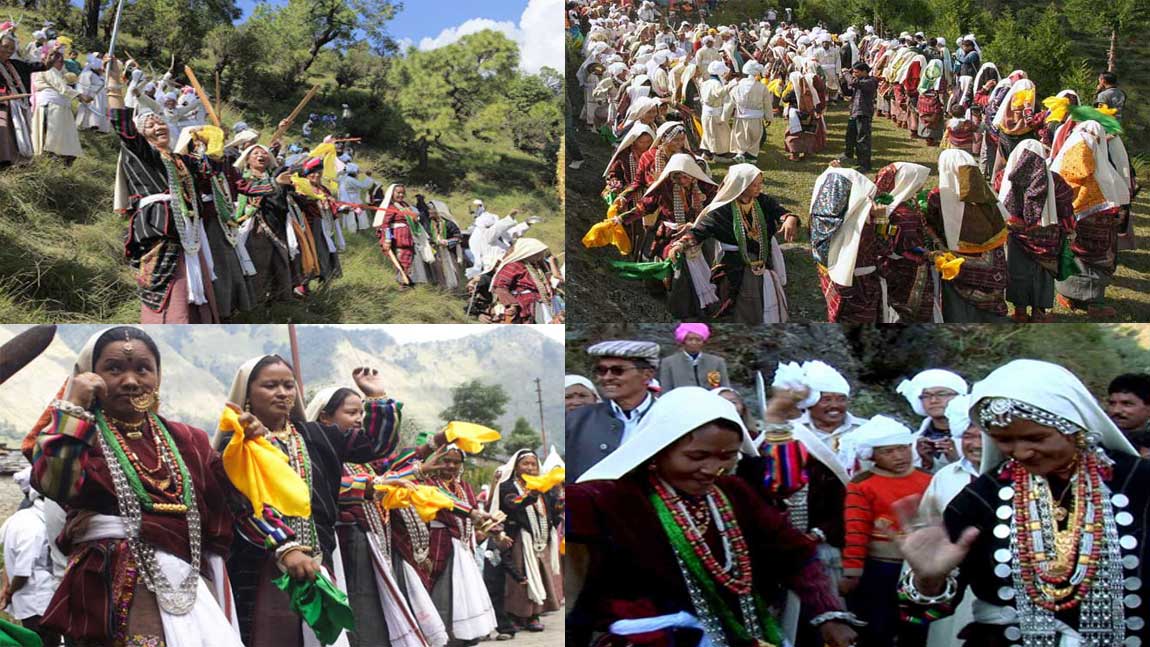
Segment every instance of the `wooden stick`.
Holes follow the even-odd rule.
[[[286,119],[284,125],[278,128],[273,134],[271,141],[274,142],[281,138],[297,117],[318,91],[320,85],[316,84],[308,91]]]
[[[218,69],[215,73],[215,84],[216,106],[216,114],[219,115],[222,111],[222,99],[220,75]]]
[[[184,70],[187,77],[211,121],[217,128],[221,127],[220,121],[208,97],[196,77],[194,72],[190,66],[185,66]]]
[[[33,95],[29,93],[24,94],[4,95],[0,96],[0,102],[8,101],[30,97]]]
[[[362,141],[362,138],[356,137],[354,138],[335,139],[330,142],[331,143],[357,142]]]

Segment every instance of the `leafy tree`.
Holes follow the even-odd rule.
[[[457,420],[471,422],[498,429],[497,421],[504,413],[509,397],[501,385],[484,383],[477,378],[458,385],[452,389],[452,404],[440,413],[440,418],[446,422]]]
[[[1150,26],[1150,7],[1145,0],[1108,0],[1102,3],[1095,0],[1067,0],[1065,7],[1066,14],[1074,23],[1092,34],[1110,38],[1107,61],[1107,71],[1116,70],[1117,56],[1120,40],[1131,42],[1136,34]]]
[[[240,13],[233,0],[137,0],[134,4],[125,6],[120,29],[127,29],[143,38],[146,44],[146,50],[134,54],[151,56],[157,58],[175,57],[175,73],[182,69],[184,63],[198,55],[204,38],[217,24],[229,24],[239,17]]]
[[[1023,11],[1017,16],[1007,8],[998,22],[998,27],[993,40],[984,48],[985,60],[996,62],[1005,75],[1011,69],[1021,69],[1027,71],[1027,77],[1035,83],[1039,99],[1044,96],[1052,95],[1059,90],[1065,60],[1070,56],[1070,40],[1062,15],[1055,7],[1049,7],[1038,18],[1029,11]]]
[[[531,426],[525,417],[518,417],[512,430],[509,436],[501,441],[501,449],[508,454],[512,454],[521,449],[532,449],[537,447],[540,442],[540,436]]]

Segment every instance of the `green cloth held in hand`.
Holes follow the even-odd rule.
[[[322,644],[329,645],[335,642],[343,630],[353,630],[355,625],[354,616],[345,593],[337,589],[333,583],[322,573],[317,574],[315,581],[301,581],[291,578],[289,574],[285,573],[272,581],[278,588],[288,593],[291,599],[292,610],[299,614],[312,629]]]
[[[36,633],[28,629],[2,619],[0,619],[0,647],[43,647],[41,639]]]
[[[663,261],[643,262],[610,261],[610,265],[613,271],[621,278],[628,280],[662,280],[672,276],[674,269],[674,262],[668,259]]]

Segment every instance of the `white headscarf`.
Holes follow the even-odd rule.
[[[305,416],[308,421],[319,422],[319,416],[323,410],[330,403],[336,392],[346,387],[333,386],[322,389],[315,394],[309,402],[305,411]],[[355,388],[349,389],[359,396]]]
[[[947,149],[940,154],[938,163],[939,175],[939,194],[945,232],[944,232],[948,249],[958,250],[966,204],[960,199],[959,189],[958,168],[965,166],[978,166],[977,162],[970,153],[961,149]],[[1000,201],[996,201],[997,206],[1004,220],[1010,216]]]
[[[895,179],[895,183],[891,193],[893,200],[887,207],[887,214],[891,213],[904,202],[915,194],[922,187],[929,175],[930,171],[928,167],[913,163],[903,162],[893,162],[897,169]]]
[[[391,204],[395,188],[403,183],[391,183],[388,187],[376,213],[373,223],[373,228],[378,228],[383,225],[386,215],[386,210]]]
[[[951,399],[947,404],[944,415],[947,419],[952,438],[957,441],[971,425],[972,421],[970,415],[970,410],[972,402],[969,394],[963,394]],[[961,456],[962,455],[961,444],[956,442],[956,448]]]
[[[716,184],[699,166],[690,154],[682,153],[675,153],[667,162],[657,180],[650,185],[645,194],[649,195],[657,189],[673,173],[679,172],[688,174],[699,181],[712,185]]]
[[[1004,167],[998,199],[1005,204],[1005,200],[1013,186],[1010,175],[1021,159],[1025,151],[1029,151],[1035,154],[1044,161],[1044,166],[1047,179],[1047,189],[1040,223],[1043,227],[1056,224],[1058,220],[1055,196],[1055,186],[1050,165],[1046,161],[1046,150],[1039,141],[1032,139],[1025,139],[1016,146],[1009,157]],[[1019,187],[1019,190],[1026,191],[1028,187]]]
[[[1067,420],[1088,431],[1101,434],[1101,446],[1111,450],[1139,456],[1138,452],[1112,421],[1083,383],[1067,369],[1059,365],[1038,360],[1018,359],[998,368],[972,387],[970,416],[977,424],[979,404],[986,398],[1007,398],[1026,403]],[[990,437],[984,431],[982,454],[981,473],[985,474],[993,470],[1006,458]]]
[[[923,404],[919,398],[922,392],[928,388],[937,387],[947,388],[961,395],[967,394],[969,388],[967,382],[960,376],[950,371],[942,369],[929,369],[919,373],[909,380],[903,380],[896,388],[896,392],[903,396],[911,406],[915,413],[921,416],[927,415]]]
[[[718,395],[700,387],[688,386],[670,390],[652,405],[627,442],[592,467],[579,478],[577,482],[607,479],[612,480],[620,478],[640,466],[690,432],[712,421],[725,420],[737,425],[743,436],[741,450],[744,454],[752,456],[756,453],[753,443],[733,403]]]
[[[817,179],[812,194],[810,210],[812,211],[820,191],[827,180],[834,175],[844,176],[852,183],[846,212],[842,224],[831,237],[827,260],[827,269],[831,279],[837,284],[847,287],[853,286],[853,278],[863,229],[869,217],[876,191],[876,185],[863,174],[853,169],[829,167]]]
[[[656,108],[663,103],[661,99],[645,96],[635,98],[624,120],[625,123],[637,122],[641,116],[650,110]]]
[[[1010,105],[1013,99],[1014,95],[1025,90],[1035,91],[1036,87],[1032,80],[1022,78],[1011,83],[1010,87],[1000,104],[999,108],[994,117],[993,123],[996,127],[1001,128],[1006,115],[1010,110]],[[1037,103],[1037,94],[1033,100]]]
[[[753,164],[742,163],[731,166],[723,180],[714,199],[702,210],[697,218],[696,222],[705,215],[722,207],[734,200],[746,190],[756,178],[762,175],[762,170]]]
[[[973,45],[975,50],[981,58],[981,49],[974,35],[973,34],[969,34],[963,37],[963,41],[970,41]]]
[[[269,161],[274,160],[270,150],[268,147],[261,144],[254,144],[243,150],[243,151],[232,166],[241,172],[247,168],[248,164],[248,159],[255,149],[263,149],[269,156]]]
[[[266,357],[271,357],[271,355],[264,355],[252,358],[245,362],[237,371],[230,389],[227,401],[245,409],[248,404],[248,393],[253,371],[258,363]],[[301,398],[302,392],[296,382],[296,396],[289,416],[290,420],[298,420],[302,421],[307,419]],[[222,442],[221,430],[218,430],[212,445],[218,449],[222,449],[221,440]]]
[[[718,76],[721,78],[726,76],[730,71],[729,67],[721,60],[715,60],[708,64],[708,69],[707,67],[708,74]]]
[[[899,70],[896,80],[899,83],[903,83],[909,75],[909,71],[916,62],[920,64],[920,76],[924,70],[927,64],[925,56],[915,53],[911,59]],[[913,53],[915,50],[909,50]]]
[[[991,62],[987,62],[982,64],[974,79],[973,91],[978,92],[982,87],[982,76],[987,69],[993,69],[997,75],[1001,78],[1001,74],[995,64]]]
[[[875,415],[851,433],[851,439],[844,457],[848,466],[852,466],[856,458],[860,460],[871,460],[873,456],[873,449],[880,447],[898,445],[912,445],[914,441],[914,435],[909,428],[896,420],[882,415]]]
[[[510,480],[513,480],[515,476],[515,468],[519,460],[524,456],[528,455],[535,456],[538,461],[538,455],[534,450],[528,449],[520,449],[512,454],[506,463],[499,467],[499,477],[492,491],[488,505],[488,509],[489,513],[494,514],[500,511],[501,504],[499,491],[502,484]]]
[[[566,374],[564,380],[564,390],[572,386],[583,386],[591,392],[598,403],[601,399],[594,384],[587,378],[583,376],[574,374]]]
[[[1066,152],[1081,142],[1092,150],[1095,166],[1094,178],[1098,183],[1106,203],[1081,215],[1084,216],[1094,212],[1131,203],[1129,184],[1115,168],[1110,159],[1110,152],[1107,142],[1107,136],[1103,127],[1099,122],[1091,120],[1077,124],[1072,135],[1068,138],[1050,167],[1053,172],[1060,173]]]
[[[496,275],[505,266],[513,262],[518,262],[537,254],[550,250],[545,244],[538,240],[533,238],[518,238],[512,247],[499,262],[495,270]]]
[[[630,146],[643,134],[649,135],[653,142],[656,135],[655,131],[648,125],[639,122],[635,122],[618,145],[607,166],[607,170],[604,171],[604,177],[608,174],[609,170],[619,156],[625,151],[629,151]]]

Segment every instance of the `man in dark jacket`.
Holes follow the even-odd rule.
[[[866,173],[871,172],[871,143],[872,123],[878,84],[878,79],[870,75],[870,67],[865,62],[859,61],[853,65],[848,72],[849,76],[846,80],[846,92],[851,97],[850,112],[846,135],[846,144],[845,158],[853,158],[857,154],[859,171]]]

